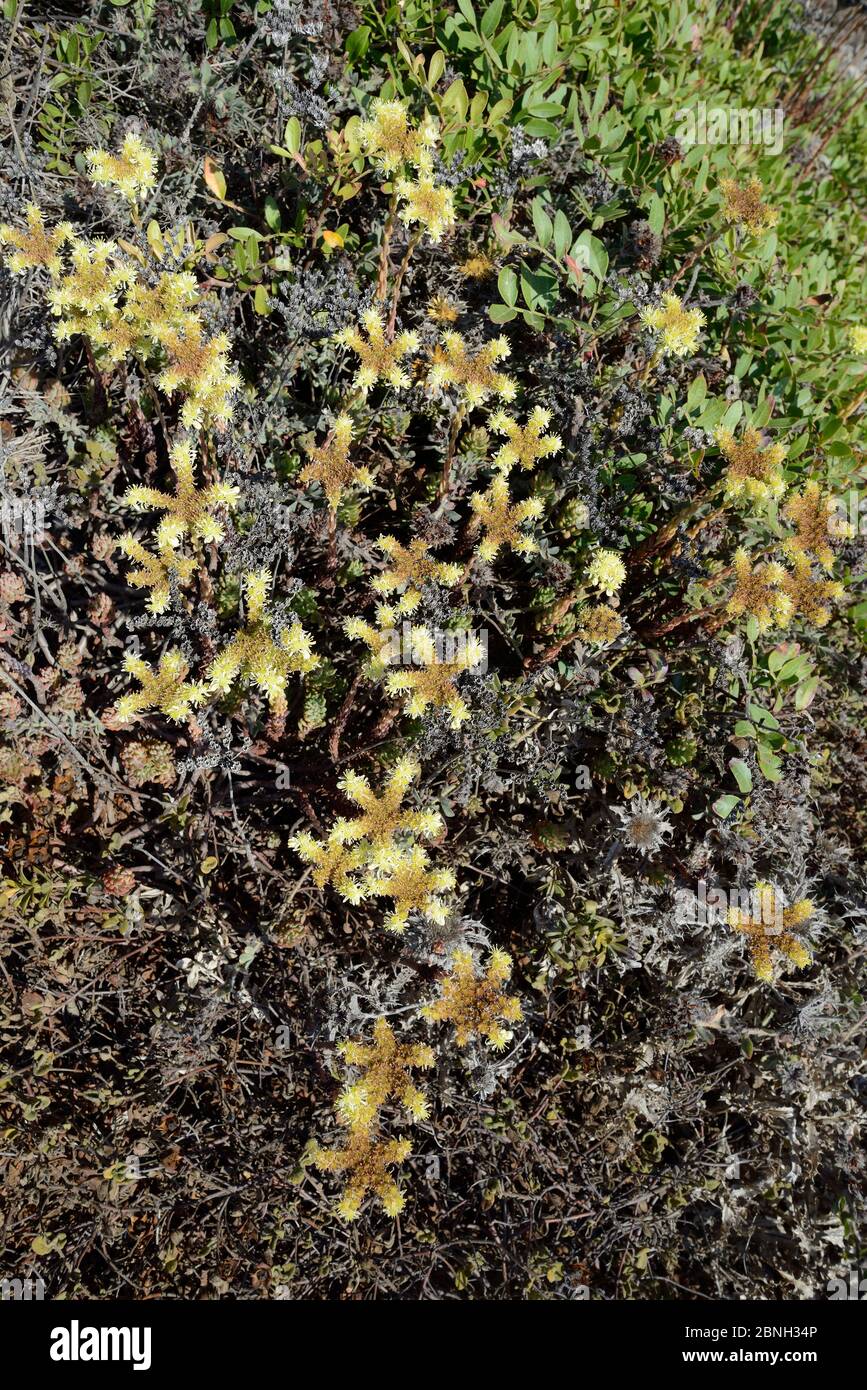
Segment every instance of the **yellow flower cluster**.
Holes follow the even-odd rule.
[[[396,607],[379,603],[375,613],[376,625],[358,617],[350,618],[344,621],[344,630],[349,639],[363,641],[371,654],[365,673],[370,679],[379,681],[393,662],[400,660],[402,635],[393,628],[398,616]]]
[[[199,563],[195,556],[183,556],[179,550],[183,538],[195,542],[223,541],[226,530],[218,513],[238,505],[239,489],[224,482],[215,482],[206,488],[197,488],[195,478],[195,442],[190,434],[177,438],[170,450],[170,459],[175,471],[175,493],[137,485],[126,492],[125,501],[134,507],[154,507],[165,514],[156,531],[156,550],[152,553],[133,534],[122,535],[117,547],[137,566],[127,576],[133,587],[150,591],[147,605],[151,613],[164,613],[170,599],[172,576],[181,588],[191,581]]]
[[[366,467],[356,465],[349,459],[349,447],[353,438],[353,426],[350,416],[342,412],[336,420],[330,436],[324,445],[311,451],[310,461],[299,473],[300,481],[306,483],[318,482],[322,486],[331,509],[335,513],[343,496],[351,487],[370,487],[374,481],[372,475]]]
[[[391,1101],[403,1105],[413,1120],[427,1119],[430,1105],[423,1091],[413,1083],[411,1071],[431,1069],[436,1057],[428,1045],[399,1042],[386,1018],[376,1019],[372,1044],[349,1041],[339,1047],[347,1064],[360,1070],[359,1078],[346,1081],[336,1104],[338,1119],[349,1131],[345,1146],[328,1149],[314,1143],[310,1162],[322,1172],[346,1175],[345,1187],[337,1209],[343,1220],[355,1221],[369,1193],[378,1197],[387,1215],[395,1218],[405,1207],[405,1198],[389,1169],[405,1161],[411,1151],[411,1141],[383,1138],[381,1130],[381,1111]],[[503,1050],[514,1034],[504,1025],[522,1020],[521,1002],[503,990],[512,970],[511,958],[503,951],[493,950],[486,970],[479,976],[471,952],[462,949],[453,954],[450,971],[444,978],[439,997],[420,1012],[430,1022],[451,1022],[459,1048],[466,1046],[476,1036],[484,1037],[493,1050]]]
[[[626,578],[626,570],[623,562],[616,552],[605,549],[599,549],[594,554],[588,567],[587,576],[588,582],[610,598],[618,593]]]
[[[413,717],[424,715],[429,708],[447,710],[453,727],[458,728],[469,716],[469,710],[458,689],[458,681],[462,675],[479,669],[484,657],[483,644],[473,633],[463,630],[442,634],[438,643],[433,633],[422,625],[411,629],[412,653],[412,666],[392,671],[385,679],[387,693],[405,695],[405,712]]]
[[[380,380],[398,389],[403,389],[410,385],[410,378],[400,365],[400,360],[410,352],[417,350],[419,343],[418,335],[414,332],[403,332],[390,341],[386,339],[385,325],[380,311],[372,307],[363,314],[362,323],[367,335],[366,341],[358,327],[350,326],[339,331],[335,336],[335,341],[352,349],[360,358],[360,365],[356,373],[354,384],[359,391],[366,392]]]
[[[69,250],[71,269],[65,274],[55,272],[47,296],[48,302],[58,321],[54,333],[59,341],[64,341],[81,332],[92,338],[91,327],[102,328],[107,320],[119,313],[117,301],[121,291],[134,277],[133,268],[118,261],[118,248],[113,242],[99,240],[90,242],[74,239]]]
[[[504,335],[487,343],[475,354],[470,351],[462,336],[458,332],[451,331],[444,333],[442,344],[435,349],[427,380],[428,386],[433,389],[441,389],[446,386],[460,387],[463,402],[470,407],[478,406],[494,394],[507,402],[515,398],[518,389],[513,379],[497,369],[497,364],[509,356],[510,346]]]
[[[492,394],[507,402],[513,400],[517,392],[515,381],[496,366],[511,353],[508,341],[503,335],[485,344],[474,354],[460,334],[451,330],[444,333],[442,343],[434,347],[426,378],[427,389],[440,390],[449,386],[458,388],[463,406],[471,408],[483,404]],[[355,390],[365,393],[380,381],[399,390],[411,386],[411,378],[401,360],[419,347],[418,333],[405,330],[389,340],[381,311],[373,306],[365,312],[360,326],[350,325],[334,335],[336,343],[350,348],[360,359],[353,383]],[[535,431],[539,413],[535,412],[524,433],[508,416],[497,416],[504,433],[516,435],[511,451],[520,443],[526,459],[533,447],[540,447]],[[556,436],[547,436],[536,458],[547,456],[561,446]],[[500,454],[504,461],[508,459],[510,446],[506,445]]]
[[[844,596],[845,588],[841,582],[813,576],[811,560],[808,555],[796,551],[790,556],[791,568],[782,581],[782,587],[791,604],[793,614],[799,614],[816,627],[825,627],[833,614],[831,603],[838,601]]]
[[[438,142],[438,128],[427,112],[420,125],[414,126],[411,122],[405,104],[398,100],[385,100],[377,98],[373,101],[369,118],[361,123],[359,134],[362,147],[384,173],[391,174],[406,164],[429,174],[433,166],[433,152]]]
[[[867,326],[863,325],[851,325],[848,330],[850,345],[855,352],[863,355],[867,354]]]
[[[751,179],[744,187],[740,187],[734,179],[724,178],[719,181],[723,198],[722,209],[724,219],[729,223],[744,227],[754,236],[761,236],[777,223],[779,216],[777,211],[761,201],[762,185],[758,178]]]
[[[469,709],[458,691],[458,682],[463,674],[479,669],[485,654],[482,642],[466,628],[435,633],[423,625],[395,627],[401,617],[418,609],[424,585],[453,586],[463,574],[460,566],[437,561],[430,553],[431,547],[419,537],[406,546],[393,536],[381,536],[377,543],[391,561],[370,585],[377,595],[401,594],[396,604],[379,603],[375,611],[375,624],[358,617],[347,619],[343,627],[349,637],[364,642],[371,654],[366,673],[373,680],[385,679],[387,693],[406,696],[404,707],[410,716],[421,716],[430,708],[447,710],[454,728],[468,719]]]
[[[459,272],[468,279],[484,280],[493,275],[496,269],[496,264],[486,253],[480,252],[469,257],[459,265]]]
[[[313,1144],[311,1162],[322,1171],[348,1175],[338,1212],[347,1222],[356,1219],[364,1201],[371,1192],[379,1198],[387,1215],[397,1217],[406,1202],[389,1169],[405,1160],[411,1151],[410,1141],[383,1139],[380,1128],[381,1112],[390,1100],[403,1105],[413,1119],[422,1120],[429,1115],[429,1100],[411,1078],[412,1070],[432,1068],[435,1058],[433,1050],[425,1045],[399,1042],[387,1020],[380,1018],[375,1021],[373,1044],[346,1042],[339,1047],[348,1065],[361,1069],[361,1076],[344,1084],[336,1105],[339,1121],[350,1130],[344,1148],[327,1149]],[[454,951],[449,972],[443,979],[439,997],[420,1011],[428,1021],[452,1023],[458,1047],[465,1047],[477,1036],[483,1037],[496,1052],[504,1049],[514,1034],[506,1025],[519,1022],[523,1016],[520,1001],[503,990],[512,970],[512,959],[502,950],[493,950],[487,968],[479,975],[471,951]]]
[[[372,1192],[378,1197],[387,1215],[395,1218],[405,1206],[405,1199],[389,1170],[394,1166],[404,1162],[411,1152],[411,1143],[407,1140],[383,1140],[364,1127],[350,1129],[347,1145],[342,1149],[325,1149],[318,1145],[313,1145],[311,1159],[314,1166],[325,1172],[348,1175],[344,1194],[337,1208],[339,1214],[347,1221],[355,1220],[367,1195]]]
[[[360,903],[365,895],[362,883],[352,875],[365,866],[367,861],[365,846],[359,845],[348,849],[334,839],[318,840],[308,832],[300,832],[289,841],[290,846],[304,862],[312,865],[312,878],[317,887],[322,888],[331,885],[344,900],[354,905]]]
[[[187,429],[196,429],[211,421],[219,429],[228,423],[233,413],[232,399],[241,385],[240,377],[230,369],[228,355],[231,346],[228,337],[224,332],[206,338],[201,319],[189,314],[179,327],[161,326],[159,331],[152,330],[152,335],[165,351],[169,362],[158,378],[159,386],[169,394],[181,389],[186,395],[181,412],[181,421]]]
[[[793,614],[792,600],[782,587],[786,574],[784,567],[777,561],[762,562],[753,566],[746,551],[740,547],[734,557],[735,587],[727,605],[727,611],[734,617],[745,615],[755,618],[760,633],[765,633],[773,627],[786,627]]]
[[[153,508],[164,513],[155,533],[155,551],[150,551],[131,533],[122,537],[118,547],[135,565],[128,577],[132,586],[149,590],[148,608],[156,615],[165,611],[170,599],[172,578],[181,586],[190,582],[198,567],[199,558],[180,553],[181,542],[187,538],[194,543],[219,543],[226,537],[220,510],[233,510],[240,498],[239,488],[222,482],[199,488],[195,481],[195,448],[192,436],[181,436],[172,445],[169,456],[177,478],[173,493],[139,485],[129,488],[125,500],[135,508]],[[273,578],[267,568],[245,574],[246,619],[208,667],[206,684],[195,687],[198,704],[207,696],[228,694],[236,680],[259,689],[268,700],[273,716],[281,717],[287,711],[286,684],[291,673],[305,674],[320,664],[309,636],[299,621],[287,623],[276,620],[265,605]],[[190,710],[158,692],[156,699],[147,683],[141,695],[123,698],[117,707],[120,717],[147,708],[160,708],[174,718],[184,717]],[[144,663],[139,662],[126,669],[143,680]]]
[[[343,626],[347,635],[366,644],[372,655],[366,674],[375,681],[384,678],[387,693],[406,696],[404,707],[407,714],[414,717],[423,715],[428,708],[448,710],[453,727],[458,728],[469,716],[469,710],[458,689],[458,682],[465,673],[478,670],[484,658],[484,649],[480,640],[468,630],[460,629],[439,634],[439,638],[422,624],[397,630],[392,625],[398,615],[395,608],[381,604],[377,610],[378,627],[359,618],[348,619]],[[412,663],[395,669],[403,661]]]
[[[193,275],[187,272],[161,272],[153,287],[140,280],[127,280],[122,305],[115,304],[111,312],[102,315],[90,316],[81,328],[101,351],[109,366],[115,366],[131,354],[145,356],[163,347],[166,335],[183,329],[199,299],[198,283]],[[62,319],[57,331],[65,331]]]
[[[425,1120],[430,1112],[426,1096],[412,1081],[410,1072],[415,1069],[428,1069],[434,1066],[434,1051],[426,1044],[400,1044],[386,1019],[381,1017],[375,1021],[372,1046],[350,1041],[342,1043],[339,1049],[348,1065],[362,1069],[362,1076],[356,1081],[344,1086],[336,1106],[342,1121],[351,1127],[362,1126],[369,1129],[380,1111],[391,1098],[404,1106],[413,1119]]]
[[[734,616],[748,615],[755,618],[760,632],[764,633],[773,627],[785,628],[797,614],[818,628],[827,625],[832,615],[831,603],[842,598],[845,591],[842,582],[813,577],[811,560],[806,554],[796,552],[791,555],[792,568],[788,570],[777,561],[762,562],[753,567],[746,552],[739,548],[734,558],[736,584],[726,610]]]
[[[264,606],[272,575],[266,570],[248,573],[244,578],[247,606],[246,622],[210,664],[205,683],[187,684],[188,665],[179,651],[164,655],[155,674],[144,661],[131,657],[126,660],[125,669],[142,683],[142,691],[122,698],[116,706],[117,717],[124,723],[135,714],[157,708],[175,720],[187,717],[193,704],[201,704],[210,696],[229,693],[236,678],[259,689],[268,698],[273,715],[285,714],[287,706],[285,688],[290,673],[306,673],[319,664],[309,637],[299,621],[286,626],[274,622]],[[150,610],[157,613],[164,611],[168,601],[170,578],[174,572],[182,583],[189,579],[197,564],[194,559],[177,558],[168,540],[155,557],[130,535],[121,540],[121,549],[141,566],[128,576],[133,586],[151,588]]]
[[[747,936],[753,966],[757,977],[767,982],[773,979],[772,947],[799,968],[804,968],[811,963],[810,950],[793,933],[813,915],[814,906],[810,899],[800,900],[790,906],[785,906],[774,886],[765,882],[757,882],[752,895],[752,906],[748,911],[737,907],[730,908],[727,915],[728,925]]]
[[[615,642],[621,635],[624,629],[624,623],[616,610],[608,604],[585,605],[577,615],[576,631],[581,639],[593,646],[603,647]]]
[[[456,881],[454,873],[449,870],[431,868],[429,854],[420,846],[416,845],[404,854],[394,856],[389,867],[373,881],[372,890],[376,895],[391,898],[395,906],[383,924],[387,930],[399,933],[404,932],[411,912],[417,912],[440,926],[446,921],[447,907],[442,895],[455,889]]]
[[[125,534],[118,546],[131,563],[129,583],[146,592],[151,613],[165,614],[177,588],[191,583],[201,560],[200,546],[226,543],[230,515],[241,503],[240,487],[209,479],[209,452],[194,432],[228,425],[241,380],[231,367],[229,338],[206,329],[200,285],[191,271],[163,269],[160,232],[147,238],[153,261],[134,243],[79,238],[68,222],[47,229],[39,208],[28,205],[23,228],[0,227],[4,258],[12,272],[42,274],[58,340],[86,335],[99,370],[149,358],[159,390],[177,395],[182,429],[168,443],[172,480],[163,487],[136,482],[124,496],[130,508],[156,513],[151,538]],[[319,887],[331,886],[349,903],[386,899],[385,929],[402,933],[415,913],[440,927],[446,922],[456,875],[434,863],[431,845],[446,832],[440,811],[407,801],[422,768],[406,757],[393,767],[377,790],[360,774],[348,771],[337,784],[351,806],[321,835],[297,834],[291,843]],[[274,574],[264,567],[242,575],[242,615],[236,630],[211,654],[202,680],[191,679],[188,658],[177,648],[166,649],[154,664],[130,655],[123,665],[140,687],[119,699],[114,716],[121,725],[154,710],[175,721],[194,718],[196,708],[238,686],[260,690],[278,720],[286,714],[288,677],[313,670],[320,663],[303,625],[269,602]],[[436,559],[425,540],[380,536],[385,565],[371,583],[379,599],[375,625],[356,618],[345,627],[365,642],[388,694],[403,696],[407,715],[445,710],[456,728],[469,716],[458,682],[482,664],[486,649],[474,633],[408,626],[412,651],[396,659],[394,622],[419,608],[429,586],[456,586],[464,567]],[[399,1104],[417,1121],[428,1117],[428,1100],[410,1074],[435,1064],[431,1046],[400,1041],[386,1019],[378,1018],[370,1042],[350,1041],[340,1047],[350,1072],[337,1101],[337,1116],[348,1132],[344,1147],[313,1150],[313,1160],[323,1171],[347,1174],[340,1214],[352,1221],[371,1192],[395,1216],[405,1203],[391,1170],[409,1155],[410,1143],[380,1134],[382,1109]],[[392,183],[394,215],[438,242],[455,224],[454,192],[433,177],[438,130],[430,116],[413,125],[403,102],[377,100],[360,130],[361,146]],[[536,406],[522,424],[501,410],[491,417],[491,427],[503,436],[488,489],[470,498],[477,526],[485,532],[477,553],[490,559],[503,547],[529,554],[536,544],[523,528],[544,511],[541,497],[514,503],[508,490],[511,469],[528,470],[563,447],[557,435],[547,433],[551,413]],[[505,1047],[522,1006],[503,989],[512,969],[509,957],[496,950],[480,975],[469,952],[456,952],[439,997],[423,1011],[428,1019],[452,1023],[460,1046],[480,1035],[495,1049]],[[494,397],[509,403],[517,384],[499,368],[510,351],[504,336],[473,349],[457,332],[447,331],[428,364],[428,387],[460,392],[459,416]],[[395,317],[375,307],[336,337],[359,358],[354,385],[362,393],[380,382],[402,390],[413,380],[406,359],[420,347],[416,332],[393,333]],[[85,155],[92,183],[118,191],[131,205],[131,219],[156,184],[156,158],[138,136],[130,133],[116,153],[90,148]],[[371,472],[351,462],[352,419],[342,412],[326,442],[312,449],[300,482],[321,484],[333,512],[349,488],[372,485]],[[455,323],[456,307],[437,299],[430,308],[436,321]],[[488,275],[493,263],[483,255],[464,265],[466,275]]]
[[[563,446],[559,435],[544,434],[551,421],[551,411],[535,406],[523,427],[503,410],[494,411],[489,418],[489,426],[498,433],[507,436],[508,442],[500,447],[493,460],[494,467],[505,474],[517,465],[526,470],[532,469],[538,461],[559,452]]]
[[[642,309],[640,316],[643,322],[661,339],[661,351],[677,356],[688,356],[697,350],[700,331],[705,322],[704,314],[698,309],[686,310],[678,296],[671,292],[663,293],[661,306]]]
[[[511,503],[507,477],[503,474],[496,474],[487,492],[472,493],[468,501],[486,535],[477,548],[478,557],[487,562],[492,561],[503,547],[509,547],[516,553],[525,555],[534,553],[538,548],[536,542],[521,529],[530,520],[538,519],[544,512],[544,501],[536,495],[516,504]]]
[[[724,494],[726,501],[733,502],[745,499],[754,503],[778,498],[785,492],[785,480],[780,468],[785,456],[785,448],[777,443],[762,448],[762,436],[756,428],[748,427],[743,432],[741,439],[737,441],[729,430],[720,428],[716,433],[716,441],[728,465],[724,480]]]
[[[817,482],[808,480],[800,491],[792,493],[782,508],[782,515],[796,526],[795,533],[783,542],[782,551],[789,568],[775,559],[753,566],[745,550],[739,548],[734,557],[735,587],[727,604],[727,613],[737,617],[745,614],[755,619],[761,633],[775,627],[785,627],[798,615],[818,628],[830,622],[833,610],[831,605],[844,597],[845,588],[842,582],[814,574],[814,564],[827,573],[833,569],[834,557],[832,543],[848,534],[849,527],[838,522],[834,501],[823,493]],[[776,496],[777,484],[772,470],[779,465],[781,455],[757,449],[757,432],[747,430],[742,441],[745,461],[740,481],[747,487],[769,488]]]
[[[125,136],[119,155],[113,155],[103,150],[92,148],[85,152],[91,180],[97,184],[118,189],[125,198],[132,202],[142,199],[155,185],[156,160],[152,152],[136,134],[130,132]]]
[[[181,421],[188,430],[211,424],[222,429],[232,417],[232,401],[241,384],[229,361],[230,342],[225,333],[207,337],[198,308],[200,294],[196,278],[187,271],[151,273],[128,258],[114,241],[80,239],[66,221],[48,232],[39,208],[31,204],[25,208],[26,231],[0,226],[0,244],[11,248],[4,257],[12,271],[42,268],[51,276],[46,298],[57,321],[53,330],[59,342],[78,334],[87,336],[106,365],[113,368],[130,356],[162,354],[166,362],[157,380],[165,392],[182,391]],[[154,158],[137,136],[127,136],[119,156],[91,149],[88,153],[92,181],[116,186],[133,202],[153,185]]]
[[[454,1026],[457,1045],[464,1048],[476,1035],[484,1037],[493,1049],[502,1050],[512,1038],[512,1032],[503,1024],[519,1022],[523,1016],[520,1002],[516,997],[507,995],[503,988],[512,971],[512,959],[505,951],[494,949],[484,974],[478,975],[471,951],[462,949],[453,953],[450,971],[442,982],[440,997],[432,1004],[422,1008],[422,1015],[431,1021],[449,1022]]]
[[[189,673],[188,665],[182,653],[175,649],[162,654],[156,671],[145,661],[134,656],[126,656],[124,668],[141,683],[141,690],[122,698],[115,707],[118,722],[127,723],[134,715],[151,710],[159,710],[173,720],[179,721],[189,717],[193,705],[201,703],[207,694],[202,683],[189,683],[186,678]]]
[[[391,176],[404,171],[394,182],[394,193],[406,204],[397,214],[404,222],[417,224],[428,233],[432,241],[438,242],[455,221],[453,191],[446,185],[436,183],[433,177],[433,153],[439,141],[439,130],[433,118],[427,112],[418,126],[412,124],[405,104],[401,101],[377,99],[372,103],[370,117],[359,126],[359,137],[362,147],[384,175]]]
[[[823,494],[818,483],[811,480],[806,482],[801,492],[790,495],[783,509],[783,515],[796,527],[796,534],[787,541],[784,548],[789,554],[801,553],[815,556],[824,569],[831,571],[834,562],[833,541],[844,539],[852,533],[849,524],[840,524],[833,499]]]
[[[420,838],[430,840],[443,832],[443,818],[435,810],[415,811],[402,808],[409,786],[420,777],[421,766],[406,757],[396,764],[378,796],[363,776],[349,772],[341,779],[340,788],[360,809],[361,815],[335,820],[324,842],[303,831],[289,843],[302,859],[313,866],[313,879],[321,888],[330,883],[344,899],[354,904],[370,897],[393,898],[393,909],[383,924],[390,931],[403,932],[411,912],[416,910],[436,922],[444,922],[447,911],[440,895],[455,888],[455,878],[451,871],[431,869],[428,854],[418,842]]]
[[[20,230],[5,224],[0,227],[0,244],[14,248],[5,258],[7,266],[13,273],[20,274],[32,269],[46,269],[53,277],[59,273],[61,262],[61,250],[66,243],[74,239],[74,229],[68,221],[61,223],[51,231],[46,230],[41,210],[34,203],[25,205],[26,230]]]
[[[128,574],[131,585],[151,591],[148,606],[152,613],[164,613],[169,601],[173,576],[181,586],[190,581],[198,566],[197,558],[183,556],[178,549],[185,537],[196,543],[220,543],[225,537],[225,528],[218,512],[235,508],[240,498],[239,488],[221,482],[199,489],[194,481],[195,449],[192,436],[182,436],[174,442],[169,455],[177,478],[174,493],[137,485],[128,490],[125,500],[135,508],[153,508],[164,513],[155,533],[155,552],[151,552],[130,533],[121,538],[120,548],[137,566]],[[245,574],[244,583],[247,605],[246,621],[209,665],[206,691],[212,695],[229,693],[236,678],[259,689],[267,698],[274,715],[286,713],[286,684],[290,673],[306,673],[319,664],[308,635],[299,621],[284,625],[274,621],[264,605],[273,579],[266,569]]]
[[[430,553],[431,546],[421,538],[412,539],[407,547],[402,545],[395,536],[381,535],[376,543],[388,558],[388,566],[372,580],[371,587],[376,593],[385,596],[395,593],[402,593],[396,607],[400,613],[410,613],[416,609],[422,598],[421,590],[425,585],[437,583],[448,587],[458,583],[462,573],[461,566],[437,561]]]
[[[366,777],[350,771],[343,776],[338,784],[347,797],[360,808],[361,814],[349,819],[339,819],[332,828],[331,836],[337,843],[345,845],[365,841],[374,861],[379,853],[391,852],[397,838],[403,834],[433,839],[443,832],[444,825],[441,815],[435,811],[420,812],[402,809],[408,789],[421,773],[420,765],[406,757],[399,761],[388,775],[380,796],[373,792]]]
[[[311,639],[299,621],[284,625],[274,619],[265,605],[273,579],[267,568],[245,574],[246,621],[212,662],[208,670],[209,690],[214,693],[227,694],[237,678],[245,685],[253,685],[265,695],[275,716],[284,715],[287,709],[286,686],[290,673],[308,673],[319,664],[319,658],[314,654]]]
[[[25,229],[0,226],[0,244],[7,249],[3,257],[11,271],[44,270],[50,279],[45,298],[56,321],[54,332],[60,342],[78,333],[88,336],[99,361],[112,368],[131,355],[162,355],[164,362],[157,381],[165,392],[182,391],[181,421],[190,430],[209,424],[221,429],[229,420],[240,379],[229,367],[229,339],[223,334],[207,337],[199,311],[200,290],[193,274],[148,269],[141,254],[110,241],[80,239],[67,221],[47,230],[40,208],[30,203],[25,209]],[[122,723],[147,710],[158,709],[174,720],[185,718],[207,693],[226,690],[237,674],[266,692],[275,710],[285,709],[285,682],[289,671],[306,671],[316,664],[307,635],[298,623],[272,634],[262,604],[269,577],[264,573],[246,576],[250,608],[247,625],[211,665],[208,685],[187,682],[188,667],[180,651],[164,653],[155,671],[139,658],[129,657],[125,669],[141,681],[141,690],[118,701],[117,715]],[[173,493],[138,485],[129,490],[126,499],[132,506],[162,511],[153,551],[130,533],[120,538],[119,549],[134,563],[128,578],[134,587],[147,590],[149,611],[158,615],[167,609],[173,584],[188,584],[197,568],[196,558],[181,553],[181,541],[220,543],[226,534],[219,511],[235,507],[239,489],[220,482],[199,488],[194,479],[194,439],[179,436],[169,452],[176,479]],[[155,158],[138,136],[130,134],[116,156],[97,149],[86,151],[91,180],[117,189],[132,203],[145,196],[155,182]]]
[[[401,178],[397,181],[396,191],[405,204],[398,214],[401,220],[407,223],[417,223],[426,231],[434,243],[438,243],[444,234],[455,222],[454,198],[452,190],[448,186],[436,184],[430,176],[422,175],[416,179]]]
[[[133,587],[147,589],[149,593],[148,608],[152,614],[164,613],[169,603],[172,576],[181,588],[190,582],[197,568],[197,558],[180,556],[168,545],[154,555],[136,538],[129,533],[119,538],[118,547],[137,566],[128,572],[127,580]]]
[[[201,490],[196,487],[194,476],[195,445],[192,436],[183,436],[176,440],[170,451],[170,459],[176,474],[176,488],[172,495],[155,489],[136,485],[127,490],[125,501],[136,509],[153,508],[163,511],[165,515],[156,532],[157,550],[162,554],[177,547],[183,537],[189,535],[194,541],[219,542],[225,538],[224,525],[216,514],[219,509],[234,509],[240,498],[240,488],[217,482]]]

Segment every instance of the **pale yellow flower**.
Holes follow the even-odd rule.
[[[699,333],[705,322],[705,315],[698,309],[686,310],[676,294],[669,292],[663,294],[661,306],[643,309],[640,315],[644,323],[660,336],[663,351],[676,356],[686,356],[695,352],[698,345]]]
[[[141,199],[154,187],[156,163],[154,154],[135,133],[129,133],[125,136],[119,155],[113,155],[103,150],[92,148],[84,152],[92,182],[105,186],[116,187],[131,203]]]

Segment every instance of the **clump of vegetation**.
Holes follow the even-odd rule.
[[[595,6],[559,0],[305,7],[290,0],[94,0],[72,19],[4,0],[0,38],[9,71],[0,192],[3,555],[0,564],[0,818],[9,848],[0,883],[4,1126],[9,1200],[3,1271],[38,1261],[51,1296],[418,1296],[488,1298],[810,1297],[860,1257],[865,1190],[858,1094],[864,1047],[865,844],[863,436],[865,409],[863,103],[796,9],[769,25],[760,2]],[[689,130],[698,63],[707,108],[784,113],[779,141]]]

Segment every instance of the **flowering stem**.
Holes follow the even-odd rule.
[[[331,575],[337,567],[337,551],[336,547],[337,529],[336,509],[329,507],[327,535],[328,541],[326,572]]]
[[[707,513],[690,530],[688,534],[690,540],[694,539],[701,529],[726,514],[727,508],[724,504]]]
[[[628,553],[626,559],[630,566],[642,564],[668,545],[671,540],[675,537],[680,526],[689,519],[707,502],[711,501],[717,494],[721,485],[718,483],[709,489],[703,492],[655,533]]]
[[[329,750],[333,761],[337,763],[339,756],[341,738],[356,698],[357,692],[362,682],[363,677],[360,671],[354,677],[334,722],[329,739]]]
[[[633,380],[633,385],[640,385],[645,383],[648,379],[652,371],[660,361],[661,355],[660,351],[654,351],[648,358],[641,370],[637,372]]]
[[[473,552],[467,562],[456,587],[460,588],[467,580],[475,564],[477,557],[476,552]]]
[[[370,731],[369,737],[373,744],[384,738],[390,731],[400,714],[403,706],[396,704],[387,708]]]
[[[385,301],[387,289],[389,255],[390,245],[396,219],[397,197],[396,190],[393,190],[390,198],[387,216],[383,231],[383,236],[380,253],[378,276],[375,298],[380,301]]]
[[[447,448],[438,495],[440,499],[448,492],[451,468],[455,453],[458,434],[466,412],[466,406],[462,404],[457,408],[453,417],[450,429]]]
[[[716,230],[711,234],[688,256],[675,273],[669,282],[669,290],[689,271],[696,262],[712,244],[724,235],[726,228]]]
[[[411,256],[421,237],[423,231],[419,229],[410,239],[406,252],[394,281],[391,308],[385,336],[390,340],[394,335],[399,297],[402,284]]]
[[[723,605],[728,600],[722,599],[716,603],[702,609],[692,610],[677,615],[666,622],[647,630],[644,635],[649,638],[655,638],[666,634],[674,630],[678,627],[704,618],[719,612]]]
[[[83,341],[87,360],[94,384],[94,402],[97,422],[101,421],[107,413],[108,407],[108,399],[102,374],[98,368],[89,338],[84,336]]]
[[[726,514],[728,508],[724,504],[709,512],[688,530],[688,540],[692,541],[704,527]],[[668,560],[678,544],[678,538],[676,535],[667,541],[660,554],[660,558]]]
[[[529,672],[537,670],[557,658],[563,649],[578,639],[579,634],[573,631],[546,649],[540,654],[536,656],[528,656],[524,662],[524,671]]]
[[[168,448],[169,440],[169,434],[156,387],[142,359],[136,354],[134,358],[147,387],[163,432],[166,448]]]
[[[843,421],[847,420],[859,407],[867,397],[867,387],[865,387],[845,409],[841,414],[840,419]]]

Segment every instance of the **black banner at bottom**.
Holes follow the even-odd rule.
[[[797,1367],[809,1367],[826,1377],[854,1363],[864,1329],[863,1309],[858,1297],[824,1302],[611,1302],[575,1299],[559,1310],[527,1307],[527,1323],[511,1321],[492,1339],[489,1327],[461,1324],[461,1304],[451,1304],[463,1336],[461,1360],[474,1362],[473,1345],[488,1373],[514,1355],[523,1332],[568,1334],[574,1355],[603,1358],[610,1371],[668,1374],[677,1367],[701,1377],[711,1368],[763,1367],[769,1376]],[[268,1364],[291,1375],[291,1361],[296,1353],[316,1354],[318,1329],[313,1304],[220,1301],[91,1303],[25,1300],[0,1302],[0,1333],[3,1344],[50,1384],[132,1375],[138,1378],[186,1372],[226,1377]],[[342,1302],[322,1305],[329,1326],[322,1367],[333,1376],[345,1356],[347,1369],[358,1370],[360,1348],[388,1335],[398,1348],[406,1338],[408,1304],[400,1303],[400,1326],[393,1321],[396,1309]],[[420,1313],[422,1332],[440,1330],[445,1307]],[[498,1322],[496,1303],[488,1315]],[[389,1322],[377,1328],[380,1315]]]

